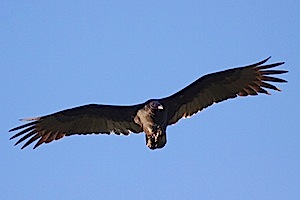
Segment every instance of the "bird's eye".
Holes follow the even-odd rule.
[[[151,102],[150,105],[151,108],[155,108],[155,102]]]

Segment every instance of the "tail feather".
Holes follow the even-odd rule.
[[[146,133],[146,144],[149,148],[153,150],[156,149],[163,148],[165,145],[167,141],[166,138],[166,133],[163,131],[160,130],[156,132],[151,135],[147,135]]]

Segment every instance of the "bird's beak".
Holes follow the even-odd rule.
[[[160,104],[157,108],[160,110],[163,110],[165,108],[161,105]]]

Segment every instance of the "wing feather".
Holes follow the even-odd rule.
[[[21,148],[22,149],[23,149],[38,139],[43,135],[39,133],[37,133],[37,134],[32,136]],[[38,147],[36,145],[35,144],[34,148]]]
[[[9,139],[13,139],[22,136],[15,144],[16,145],[30,138],[22,147],[22,149],[29,145],[35,141],[38,140],[34,147],[35,148],[44,143],[48,143],[66,136],[78,134],[101,134],[99,133],[108,134],[114,132],[117,134],[122,134],[127,135],[131,132],[136,133],[143,132],[140,126],[134,122],[134,117],[136,113],[142,106],[142,104],[131,106],[118,106],[102,105],[91,104],[65,110],[52,114],[36,118],[30,118],[26,119],[29,123],[11,129],[10,131],[22,130]]]
[[[16,145],[20,143],[33,135],[38,131],[35,130],[33,130],[31,131],[25,135],[14,144]]]
[[[280,89],[273,85],[265,82],[265,81],[272,82],[287,82],[286,80],[266,75],[270,75],[287,73],[289,71],[281,70],[269,70],[285,63],[281,62],[270,64],[262,65],[270,59],[270,57],[262,61],[247,66],[235,68],[227,70],[206,75],[200,78],[188,86],[174,94],[160,100],[167,109],[168,111],[168,124],[170,125],[175,123],[182,118],[188,117],[215,103],[239,96],[257,95],[259,93],[270,94],[265,88],[280,91]]]

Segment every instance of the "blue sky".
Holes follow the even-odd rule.
[[[0,170],[2,183],[0,187],[1,199],[176,199],[300,199],[300,169],[299,98],[300,50],[299,1],[278,1],[262,0],[258,1],[79,1],[1,1],[0,24],[0,85],[1,97],[0,101],[1,115],[0,138],[1,161]],[[143,102],[150,98],[158,98],[167,96],[186,86],[204,74],[253,63],[263,59],[272,55],[270,62],[285,61],[285,65],[279,68],[290,70],[289,74],[279,76],[288,80],[289,84],[276,84],[283,92],[272,91],[272,96],[264,95],[230,100],[217,104],[190,118],[168,128],[168,143],[162,150],[152,151],[145,146],[145,139],[143,134],[126,137],[111,135],[75,136],[66,138],[32,150],[32,146],[23,150],[8,139],[13,135],[7,130],[21,124],[17,119],[49,114],[60,110],[90,103],[115,104],[129,105]]]

